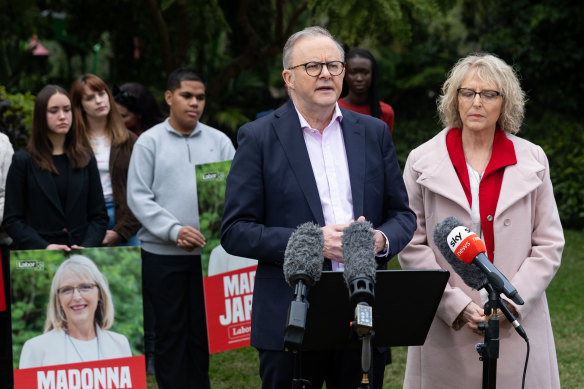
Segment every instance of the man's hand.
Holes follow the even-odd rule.
[[[178,239],[177,246],[181,248],[186,251],[193,251],[197,247],[204,247],[206,244],[206,240],[200,231],[191,226],[185,226],[180,229],[178,235]]]
[[[374,234],[375,238],[374,253],[377,254],[385,251],[386,244],[386,240],[384,236],[380,231],[376,230],[375,230]]]
[[[376,230],[374,230],[375,243],[374,248],[374,254],[377,254],[384,251],[385,250],[386,240],[384,236],[380,231]],[[357,220],[357,222],[362,222],[366,221],[365,217],[364,216],[360,216]]]
[[[324,257],[337,262],[343,263],[343,259],[342,242],[343,230],[350,224],[333,224],[321,227],[324,237],[324,248],[323,253]]]
[[[344,263],[343,257],[342,244],[343,230],[355,221],[353,219],[351,223],[343,224],[334,224],[321,227],[324,237],[324,248],[323,253],[324,257],[340,263]],[[382,252],[385,248],[385,238],[380,231],[375,230],[375,244],[374,253]],[[357,220],[359,222],[367,221],[364,216],[360,216]]]

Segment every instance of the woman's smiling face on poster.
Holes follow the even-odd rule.
[[[94,322],[95,314],[100,298],[99,288],[93,279],[85,278],[80,276],[71,271],[66,271],[63,275],[58,290],[60,304],[66,317],[69,329],[72,326],[78,326]]]

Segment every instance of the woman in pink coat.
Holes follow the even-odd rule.
[[[399,261],[404,269],[442,268],[450,271],[450,277],[424,346],[409,347],[405,377],[404,388],[426,389],[449,388],[481,388],[483,376],[483,365],[474,346],[485,339],[478,331],[477,323],[486,320],[483,309],[487,294],[467,286],[440,253],[433,240],[434,227],[449,216],[454,216],[480,236],[486,244],[488,257],[516,288],[526,304],[517,305],[501,296],[527,332],[531,347],[525,388],[560,388],[555,346],[545,291],[559,267],[564,244],[563,233],[550,179],[548,162],[542,148],[516,136],[523,120],[525,96],[511,67],[494,55],[472,55],[460,60],[450,72],[438,101],[438,110],[445,129],[410,153],[403,173],[411,208],[416,212],[418,225],[412,241],[400,254]],[[497,363],[497,386],[501,388],[521,388],[526,352],[526,343],[500,313],[500,348]]]

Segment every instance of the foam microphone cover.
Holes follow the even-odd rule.
[[[351,281],[357,277],[366,277],[370,279],[374,282],[375,280],[377,264],[375,260],[375,252],[374,254],[375,240],[374,233],[371,223],[363,221],[361,222],[353,222],[348,227],[343,230],[342,244],[344,264],[344,278],[348,288]]]
[[[448,263],[451,265],[454,270],[468,286],[476,290],[484,288],[488,281],[486,276],[480,268],[473,264],[468,264],[457,258],[450,248],[447,237],[453,229],[460,226],[465,226],[456,217],[449,217],[436,225],[433,232],[433,239],[435,244]]]
[[[311,285],[316,281],[320,280],[324,258],[323,256],[324,242],[323,232],[319,226],[311,222],[307,222],[299,226],[292,234],[288,241],[284,256],[283,270],[286,281],[293,289],[300,278]]]

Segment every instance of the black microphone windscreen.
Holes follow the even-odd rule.
[[[284,256],[283,270],[286,281],[293,288],[300,277],[306,282],[311,284],[320,279],[322,271],[323,261],[324,238],[323,233],[320,227],[313,223],[309,222],[301,225],[294,231],[288,241]]]
[[[355,277],[364,275],[373,281],[375,280],[377,264],[375,260],[375,252],[374,254],[375,240],[374,233],[371,223],[363,221],[364,222],[354,222],[344,229],[342,240],[344,267],[344,279],[348,286]]]
[[[468,286],[476,290],[484,288],[488,281],[486,275],[475,264],[468,264],[457,258],[449,246],[447,238],[450,232],[455,228],[461,226],[465,226],[456,217],[449,217],[436,225],[433,232],[433,238],[435,244],[448,263],[451,265],[454,270]]]

